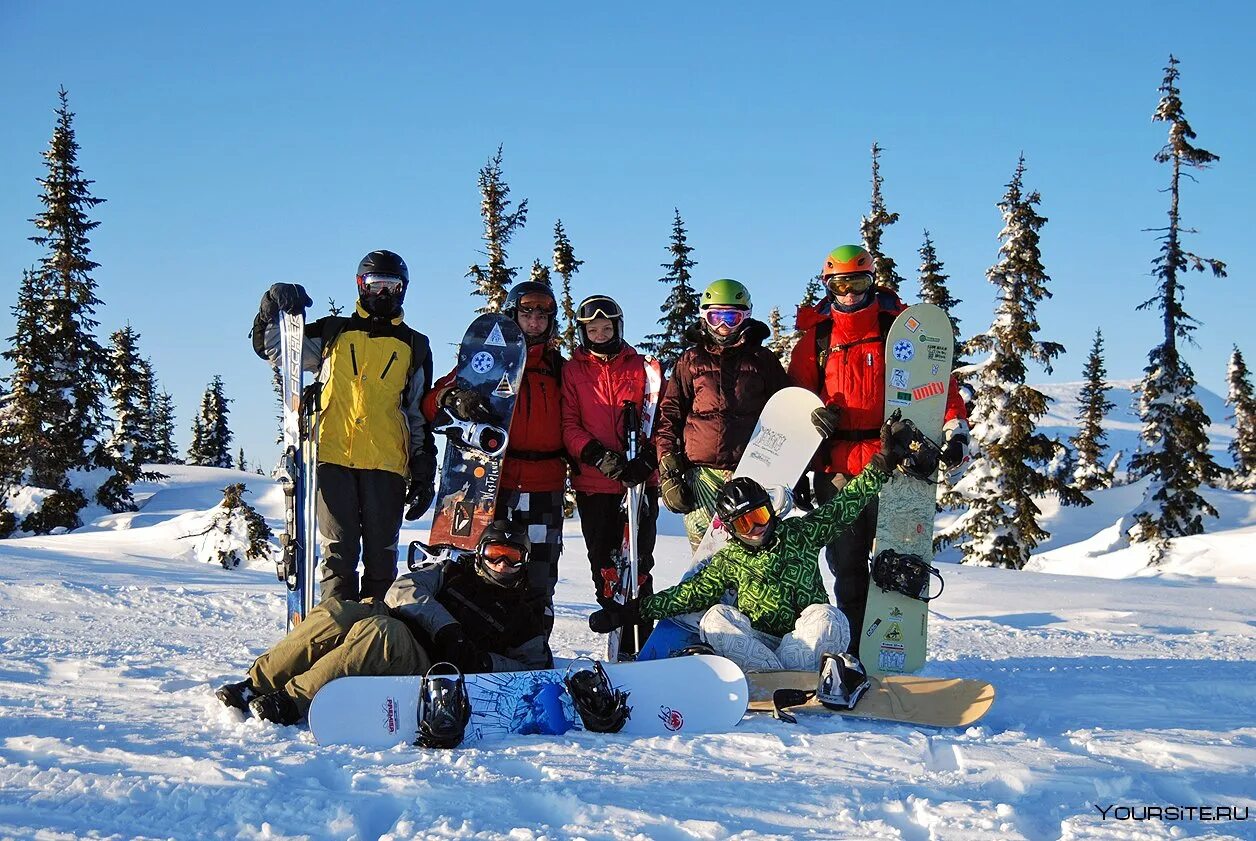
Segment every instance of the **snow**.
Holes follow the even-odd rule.
[[[278,528],[282,497],[272,479],[224,469],[162,466],[167,480],[135,486],[140,511],[106,516],[71,534],[0,541],[0,838],[489,839],[998,839],[1256,839],[1256,822],[1185,817],[1187,807],[1250,809],[1256,801],[1256,494],[1207,491],[1221,515],[1206,535],[1176,541],[1164,563],[1153,569],[1115,535],[1114,526],[1142,496],[1139,484],[1097,492],[1090,509],[1061,509],[1041,500],[1050,539],[1023,572],[946,564],[946,593],[933,604],[930,675],[982,677],[998,686],[996,705],[977,725],[955,732],[818,716],[790,726],[756,714],[726,734],[645,739],[577,733],[556,737],[519,737],[454,752],[320,748],[303,727],[281,728],[246,719],[216,702],[211,689],[238,676],[282,634],[284,595],[270,562],[252,561],[230,571],[197,560],[189,535],[219,502],[225,484],[246,482],[251,503]],[[554,640],[560,657],[594,653],[599,641],[584,625],[592,600],[578,522],[568,520]],[[657,578],[671,584],[688,563],[679,518],[663,515]],[[1161,806],[1183,809],[1176,819],[1133,819]],[[425,534],[423,522],[403,532],[403,541]]]

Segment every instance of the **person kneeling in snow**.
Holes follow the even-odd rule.
[[[531,547],[525,527],[498,520],[485,528],[474,556],[466,561],[448,560],[425,564],[394,582],[383,602],[370,598],[359,602],[334,598],[323,601],[281,641],[255,661],[244,681],[223,685],[215,694],[224,704],[280,725],[295,724],[304,718],[317,691],[334,678],[355,675],[424,675],[434,662],[450,662],[465,673],[545,669],[548,657],[540,608],[546,595],[529,587],[526,569]]]
[[[850,625],[842,612],[829,603],[817,560],[819,551],[849,526],[880,490],[889,475],[921,447],[930,446],[912,423],[892,419],[881,427],[881,452],[833,498],[807,515],[786,520],[776,516],[769,493],[751,477],[736,477],[723,486],[715,504],[720,523],[733,539],[687,580],[640,601],[640,617],[657,620],[695,611],[705,611],[699,626],[704,640],[716,653],[736,662],[744,671],[819,670],[822,654],[845,652],[850,644]],[[633,621],[631,608],[613,604],[590,615],[590,629],[602,634]],[[727,590],[735,591],[735,604],[720,603]]]

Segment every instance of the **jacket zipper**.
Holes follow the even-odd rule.
[[[394,351],[391,356],[382,373],[380,379],[385,379],[388,372],[390,368],[393,363],[397,358],[397,353]]]
[[[358,376],[359,372],[356,359],[355,347],[351,342],[350,347],[351,364],[354,376]]]

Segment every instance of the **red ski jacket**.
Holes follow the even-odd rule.
[[[558,350],[547,345],[533,345],[528,348],[524,375],[509,431],[509,445],[502,464],[501,485],[505,489],[529,492],[563,491],[566,478],[560,404],[564,359]],[[455,380],[456,368],[436,381],[424,398],[421,409],[430,422],[437,415],[441,395]]]
[[[626,444],[623,416],[623,404],[627,401],[634,403],[640,412],[645,390],[644,357],[626,342],[619,353],[609,359],[603,359],[583,348],[578,348],[564,369],[562,391],[562,423],[564,444],[572,459],[578,462],[581,452],[594,439],[610,450],[625,452]],[[588,493],[623,494],[625,487],[623,483],[608,478],[594,467],[580,464],[578,474],[573,475],[572,485],[575,490]],[[642,450],[653,446],[652,438],[639,441]],[[657,471],[646,484],[652,486],[658,485]]]
[[[879,430],[884,420],[885,381],[885,338],[894,317],[907,306],[892,292],[878,289],[871,304],[853,313],[844,313],[832,308],[827,298],[815,307],[799,307],[796,326],[802,333],[792,352],[788,372],[793,382],[819,395],[825,405],[835,408],[839,413],[838,436],[825,453],[823,447],[813,466],[817,471],[857,475],[880,448]],[[952,376],[944,419],[967,418],[956,381]],[[817,330],[826,322],[832,325],[822,371],[817,358]]]

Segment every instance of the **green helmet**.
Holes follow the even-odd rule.
[[[736,307],[746,310],[748,315],[752,308],[750,293],[746,286],[737,280],[722,278],[712,282],[703,293],[700,300],[700,309],[712,306],[727,306]]]

